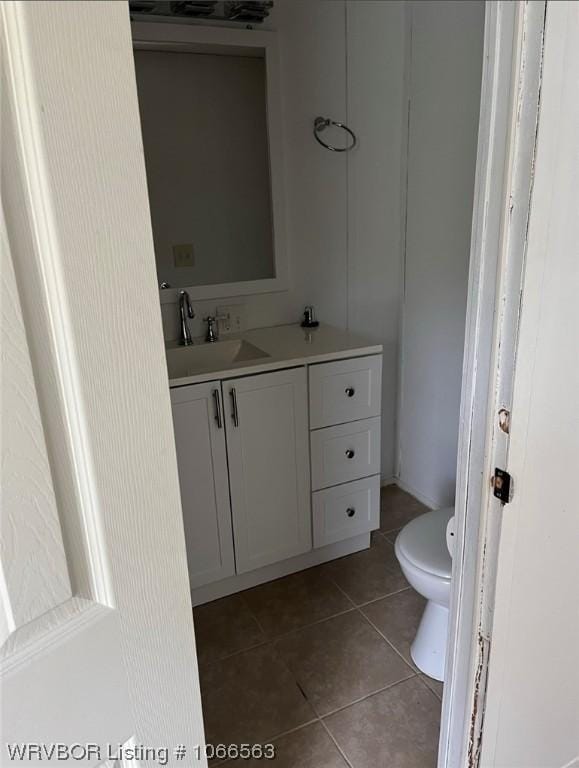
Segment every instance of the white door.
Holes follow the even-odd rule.
[[[191,765],[193,745],[204,741],[177,473],[137,105],[128,12],[126,3],[10,2],[1,4],[2,126],[2,531],[0,586],[0,626],[3,642],[0,664],[2,695],[0,765],[11,765],[9,745],[19,745],[22,764],[118,765],[153,765],[178,763],[183,743]],[[47,747],[27,752],[31,742]],[[141,757],[131,761],[130,747]]]
[[[579,765],[579,593],[579,502],[577,476],[579,465],[579,172],[579,9],[577,3],[551,2],[547,4],[543,71],[536,160],[521,308],[520,336],[516,362],[508,468],[514,479],[514,499],[503,508],[493,622],[480,766],[502,768],[560,768]]]
[[[311,550],[312,544],[309,479],[306,371],[304,367],[223,381],[226,416],[227,441],[237,572],[242,573]]]
[[[231,575],[235,572],[224,421],[224,416],[221,399],[221,385],[219,381],[172,389],[171,396],[174,426],[190,584],[192,589]]]

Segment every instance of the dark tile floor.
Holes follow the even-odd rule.
[[[274,760],[236,761],[247,766],[272,765],[279,768],[431,768],[436,764],[442,685],[420,674],[410,659],[409,650],[425,601],[407,585],[395,557],[393,544],[397,531],[412,518],[427,510],[421,503],[395,486],[387,486],[381,493],[381,529],[373,534],[369,549],[196,608],[194,617],[207,743],[216,744],[275,743],[276,755]]]

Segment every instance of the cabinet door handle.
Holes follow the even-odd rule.
[[[345,454],[348,459],[352,459],[355,455],[355,451],[352,449],[347,449],[345,452]]]
[[[355,515],[356,511],[355,508],[351,507],[349,507],[348,509],[347,507],[346,513],[349,518],[351,518]]]
[[[215,420],[219,429],[223,428],[222,416],[221,407],[220,394],[218,389],[214,389],[212,394],[213,394],[215,409]]]
[[[230,394],[232,402],[232,419],[235,427],[239,427],[239,416],[237,402],[236,391],[234,387],[231,387]]]
[[[347,387],[345,390],[345,394],[350,398],[354,396],[355,392],[355,388],[353,387]]]

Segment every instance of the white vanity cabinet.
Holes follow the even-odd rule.
[[[174,428],[190,584],[192,589],[233,575],[235,571],[225,433],[221,400],[221,382],[216,381],[171,389],[171,397]]]
[[[170,356],[169,367],[176,373],[170,383],[189,572],[194,606],[369,547],[371,531],[379,526],[380,487],[381,347],[365,344],[350,332],[323,327],[312,333],[294,325],[249,332],[242,339],[210,345],[200,345],[171,352],[182,359],[178,367]],[[263,355],[224,361],[233,348],[236,356],[244,343]],[[206,373],[190,373],[188,359],[208,369]],[[212,360],[220,369],[209,368]]]
[[[223,387],[226,416],[227,442],[237,573],[242,573],[283,560],[310,550],[312,545],[309,470],[306,368],[301,367],[224,381]]]

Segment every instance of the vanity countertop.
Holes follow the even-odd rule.
[[[305,329],[296,324],[249,330],[240,334],[225,336],[223,340],[211,345],[205,343],[203,339],[196,339],[193,347],[181,347],[177,341],[166,343],[170,386],[175,387],[205,382],[218,378],[223,379],[238,376],[249,375],[288,367],[381,353],[383,346],[371,342],[362,335],[323,324],[313,329]],[[234,362],[220,360],[218,353],[212,361],[209,354],[206,361],[195,360],[190,369],[182,363],[189,350],[199,349],[200,356],[204,357],[204,352],[219,352],[218,345],[236,342],[245,342],[266,355]],[[178,367],[172,365],[171,358],[179,363]],[[170,368],[179,368],[177,373]],[[215,348],[208,351],[207,347]],[[193,350],[192,357],[196,354]]]

